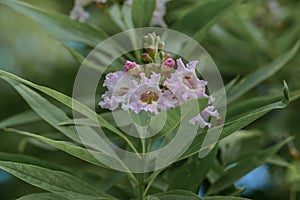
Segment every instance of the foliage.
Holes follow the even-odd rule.
[[[185,200],[190,199],[216,200],[220,199],[231,200],[248,199],[243,197],[243,189],[234,187],[235,182],[254,169],[266,163],[272,164],[275,174],[283,172],[282,185],[286,184],[291,185],[283,189],[295,199],[299,189],[299,154],[295,151],[300,139],[283,133],[296,134],[300,127],[296,119],[300,95],[299,72],[299,51],[300,43],[298,39],[300,23],[298,19],[300,4],[292,0],[281,3],[286,11],[277,17],[265,1],[199,0],[173,0],[167,3],[167,13],[165,17],[168,28],[187,34],[202,44],[215,60],[225,82],[228,102],[226,119],[218,144],[213,147],[202,147],[206,129],[200,129],[198,134],[184,154],[171,165],[156,171],[142,174],[114,171],[92,156],[80,141],[74,123],[79,124],[87,134],[93,134],[95,124],[100,124],[112,140],[121,144],[123,148],[138,152],[140,147],[138,142],[118,128],[111,120],[110,114],[100,110],[96,113],[80,102],[72,98],[69,91],[64,92],[58,83],[52,82],[41,84],[31,78],[26,79],[4,70],[0,70],[0,79],[12,86],[28,105],[29,109],[16,113],[12,116],[5,116],[0,122],[1,136],[0,168],[27,183],[20,183],[15,180],[7,183],[11,186],[31,184],[30,190],[10,192],[7,198],[32,199],[111,199]],[[101,5],[96,9],[93,3],[88,8],[91,14],[90,19],[86,24],[73,20],[65,13],[49,10],[24,1],[8,0],[0,0],[1,9],[10,9],[27,17],[40,25],[47,35],[47,39],[64,49],[80,64],[88,52],[98,44],[110,36],[129,29],[149,26],[155,7],[155,1],[134,0],[131,6],[125,5],[123,1],[112,0],[105,5]],[[172,110],[167,120],[168,134],[155,138],[154,144],[164,137],[171,137],[178,125],[177,111]],[[71,118],[71,108],[89,119]],[[197,154],[207,148],[214,148],[208,155],[200,159]],[[92,150],[104,160],[112,159],[108,154]],[[198,196],[199,187],[205,188],[205,197]],[[21,154],[14,151],[18,147],[25,152]],[[98,16],[101,22],[92,21]],[[5,143],[13,144],[6,148]],[[7,85],[0,85],[5,90]],[[288,151],[294,152],[290,157]],[[67,79],[72,80],[70,73]],[[62,7],[66,4],[59,2]]]

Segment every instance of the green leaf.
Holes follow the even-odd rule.
[[[172,27],[173,29],[186,33],[190,35],[194,35],[196,32],[196,38],[200,38],[203,33],[200,31],[206,30],[207,32],[208,27],[214,23],[221,15],[224,11],[232,5],[233,1],[231,0],[224,0],[220,1],[210,1],[197,5],[190,11],[181,19],[177,21],[176,22]]]
[[[285,180],[286,178],[285,182],[290,186],[290,190],[296,192],[296,191],[300,191],[300,164],[299,160],[296,160],[291,163],[290,164],[287,170]]]
[[[60,123],[59,125],[61,126],[74,125],[79,125],[83,126],[96,127],[98,126],[98,123],[95,121],[89,120],[91,119],[83,118],[78,118],[76,119],[70,119]]]
[[[58,195],[50,193],[38,193],[34,194],[31,194],[24,196],[21,197],[16,200],[66,200],[66,199]]]
[[[64,172],[52,170],[45,168],[33,165],[21,163],[6,161],[0,161],[0,168],[10,173],[20,179],[32,185],[51,192],[71,200],[76,199],[84,199],[88,200],[97,199],[116,199],[112,197],[103,193],[98,192],[99,190],[93,187],[87,183],[83,181],[72,175],[68,174]]]
[[[266,106],[266,105],[274,103],[279,101],[282,99],[282,95],[267,95],[269,96],[260,97],[256,97],[244,100],[240,102],[237,102],[228,108],[227,113],[227,119],[231,121],[234,120],[238,119],[242,116],[250,113],[255,109]]]
[[[22,1],[8,0],[1,0],[0,3],[1,3],[29,17],[40,24],[45,30],[58,40],[63,41],[75,41],[83,43],[91,46],[95,46],[99,44],[103,40],[107,38],[107,35],[101,30],[88,24],[79,22],[71,19],[67,16],[60,13],[55,12],[41,9],[30,4],[26,3]]]
[[[132,19],[132,7],[130,5],[124,4],[123,5],[121,9],[122,9],[123,19],[124,17],[124,22],[128,28],[129,29],[134,29],[134,25]]]
[[[88,150],[79,146],[77,146],[69,142],[63,141],[58,141],[47,138],[39,135],[24,131],[17,130],[15,129],[8,128],[4,131],[12,132],[26,136],[31,137],[32,137],[49,145],[65,152],[78,158],[98,166],[104,167],[106,166],[102,164],[90,153],[96,154],[102,158],[102,159],[106,159],[110,160],[113,159],[106,154],[100,152],[92,151],[93,150],[88,151]]]
[[[244,115],[251,113],[252,110],[260,108],[272,103],[276,103],[274,102],[279,101],[282,99],[282,95],[267,95],[269,96],[251,98],[251,99],[241,101],[236,103],[228,108],[227,113],[227,119],[231,121],[239,118]],[[300,98],[300,90],[295,90],[285,95],[287,96],[286,101],[292,102]]]
[[[181,190],[175,190],[171,191],[155,194],[147,197],[147,200],[200,200],[200,198],[195,194],[189,191]]]
[[[205,23],[193,36],[194,39],[199,42],[203,40],[205,38],[211,27],[213,25],[217,22],[223,17],[225,16],[226,12],[229,12],[233,6],[236,1],[235,2],[233,1],[227,0],[225,1],[220,1],[210,2],[218,5],[212,5],[214,10],[210,12],[208,16],[206,16],[210,18],[202,18],[207,20],[206,21]],[[205,8],[206,7],[202,8],[205,9]],[[203,17],[202,15],[201,18]]]
[[[223,139],[219,142],[220,153],[220,157],[222,161],[222,165],[226,165],[226,166],[237,162],[242,159],[243,159],[248,156],[256,153],[260,151],[264,148],[265,145],[263,137],[266,134],[260,130],[255,129],[253,130],[249,129],[251,130],[246,129],[248,130],[243,130],[235,132]]]
[[[61,44],[72,56],[77,62],[81,63],[83,62],[85,58],[78,52],[75,50],[71,48],[66,45],[65,46],[62,42]]]
[[[132,16],[133,22],[136,28],[141,27],[147,27],[150,25],[150,21],[151,19],[156,6],[156,1],[154,0],[133,0],[132,5]]]
[[[73,174],[73,171],[69,169],[59,166],[56,165],[37,158],[25,155],[15,154],[8,153],[4,152],[0,152],[0,160],[3,161],[15,162],[27,164],[34,165],[50,169],[54,170],[63,171],[67,173]]]
[[[122,12],[120,5],[116,4],[112,5],[109,9],[109,13],[110,15],[112,20],[118,25],[120,29],[124,31],[128,29],[125,24],[123,19]]]
[[[15,88],[19,93],[26,101],[33,110],[42,118],[55,128],[68,137],[74,141],[79,142],[80,142],[80,139],[76,133],[76,131],[75,127],[67,127],[59,126],[58,124],[69,119],[67,115],[60,109],[54,105],[37,93],[31,89],[24,85],[18,82],[13,80],[6,77],[0,76],[0,78],[4,79],[5,80]]]
[[[59,101],[70,108],[84,115],[93,121],[98,121],[102,128],[106,128],[119,136],[127,142],[134,152],[138,152],[137,151],[133,145],[127,137],[120,131],[109,123],[102,117],[93,111],[87,106],[74,99],[71,98],[59,92],[49,88],[35,84],[31,82],[14,75],[10,73],[0,70],[0,78],[1,78],[7,81],[8,79],[6,78],[12,79],[25,84],[38,90]],[[69,119],[70,118],[65,118],[65,120],[61,119],[62,120],[55,124],[58,126],[58,124]]]
[[[267,159],[271,157],[281,148],[288,142],[293,138],[287,138],[287,139],[273,146],[268,149],[248,157],[238,162],[235,166],[231,168],[212,185],[209,189],[207,193],[208,195],[215,194],[216,194],[224,189],[225,189],[237,180],[252,170],[264,164],[267,160]]]
[[[262,68],[261,68],[247,76],[243,79],[234,87],[228,92],[227,97],[227,102],[230,103],[232,102],[253,88],[265,80],[272,76],[287,64],[298,52],[300,45],[300,39],[289,52],[278,58],[268,65]]]
[[[34,112],[32,111],[25,111],[27,112],[23,112],[10,117],[6,119],[1,121],[0,124],[0,129],[6,127],[20,125],[29,123],[37,121],[42,119]]]
[[[10,0],[12,1],[4,0],[0,2],[9,7],[31,18],[40,24],[49,34],[50,38],[54,38],[59,41],[59,44],[65,48],[78,62],[82,63],[85,57],[83,56],[75,50],[67,46],[67,42],[73,41],[78,42],[94,47],[104,40],[108,37],[103,31],[89,24],[70,19],[69,16],[64,15],[60,13],[41,9],[30,4],[20,1]],[[85,65],[94,69],[103,71],[104,69],[102,67],[90,62],[85,62]]]
[[[199,159],[199,157],[198,156],[194,156],[188,160],[181,166],[175,169],[170,171],[170,176],[171,176],[168,180],[169,186],[168,190],[179,189],[184,190],[188,190],[192,192],[197,193],[199,189],[200,185],[205,178],[213,163],[217,152],[215,147],[215,150],[214,150],[208,154],[205,158]]]
[[[78,146],[75,145],[69,142],[63,141],[58,141],[44,137],[39,135],[24,131],[17,130],[15,129],[8,128],[4,130],[7,131],[12,132],[26,136],[31,137],[63,151],[80,159],[95,165],[100,166],[105,168],[109,168],[108,163],[113,165],[116,166],[124,166],[123,170],[128,172],[131,176],[132,174],[128,170],[128,169],[115,153],[112,149],[108,149],[106,148],[105,147],[103,151],[88,150],[85,148]],[[93,130],[92,129],[85,127],[83,127],[85,132],[88,134],[96,134],[91,132]],[[102,164],[106,162],[106,165]]]
[[[239,197],[225,196],[208,196],[206,197],[201,198],[204,200],[249,200],[251,199]]]

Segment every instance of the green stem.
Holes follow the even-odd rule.
[[[137,175],[136,179],[138,180],[138,184],[135,185],[137,195],[137,199],[140,200],[146,200],[146,197],[144,192],[145,188],[145,175],[144,173],[142,174],[137,174],[136,177]]]
[[[289,200],[295,200],[298,198],[296,197],[297,195],[296,196],[297,193],[297,192],[294,187],[295,187],[293,182],[290,192],[290,196]]]
[[[150,188],[152,184],[156,178],[162,171],[163,170],[158,170],[154,172],[153,172],[146,181],[147,183],[148,181],[147,186],[144,191],[144,194],[142,195],[146,196],[148,191]]]

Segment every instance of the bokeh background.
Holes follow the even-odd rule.
[[[221,18],[212,25],[208,33],[198,41],[209,53],[216,63],[223,77],[224,82],[227,83],[238,76],[242,77],[268,64],[291,49],[300,37],[300,0],[244,0],[235,5],[229,12],[224,12]],[[241,134],[236,134],[221,143],[220,160],[225,164],[230,163],[230,159],[248,154],[255,150],[267,147],[280,140],[287,135],[292,135],[296,138],[278,154],[275,158],[236,182],[236,186],[246,188],[242,195],[255,199],[300,199],[300,187],[293,187],[300,184],[300,157],[296,150],[300,148],[300,100],[290,104],[286,109],[272,112],[245,128],[246,137]],[[68,95],[72,94],[72,87],[76,72],[80,65],[61,44],[55,40],[37,23],[26,16],[0,4],[0,69],[8,71],[39,84],[50,87]],[[57,151],[30,139],[0,130],[0,152],[24,153],[66,166],[73,166],[80,167],[82,163],[64,153]],[[281,92],[283,79],[287,82],[291,91],[300,89],[300,52],[282,69],[271,78],[261,84],[238,101],[245,101],[251,96],[258,96],[263,97],[270,94],[277,94]],[[15,114],[28,111],[29,107],[17,93],[5,81],[0,81],[0,122]],[[14,199],[25,194],[41,191],[15,178],[3,171],[0,171],[0,199]],[[117,1],[110,1],[105,5],[90,4],[86,9],[92,14],[88,22],[99,27],[112,36],[121,31],[118,27],[110,18],[109,7]],[[179,17],[183,15],[195,4],[196,0],[172,0],[167,5],[166,22],[171,29]],[[74,3],[72,0],[29,0],[25,1],[45,9],[60,12],[68,15]],[[35,129],[44,132],[54,132],[54,130],[44,122],[38,121],[29,125],[22,125],[18,128],[25,130]],[[79,44],[70,42],[66,44],[78,48],[78,51],[88,52],[88,48]],[[198,18],[184,26],[191,26],[199,20],[205,21],[200,12]],[[206,192],[203,187],[198,194],[202,195]],[[86,169],[92,169],[91,165],[85,164]]]

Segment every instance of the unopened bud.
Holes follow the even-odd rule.
[[[163,42],[159,42],[158,44],[158,48],[159,50],[163,50],[165,46],[165,43]]]
[[[149,63],[153,62],[153,60],[149,54],[147,53],[143,53],[142,56],[143,61],[147,63]]]
[[[167,58],[171,58],[172,56],[172,54],[171,53],[167,53],[166,56]]]
[[[128,73],[129,70],[138,66],[136,62],[132,62],[127,60],[124,66],[125,71],[127,71]]]
[[[175,64],[175,62],[172,58],[168,58],[162,63],[165,65],[171,68],[174,68]]]
[[[148,49],[147,47],[147,52],[153,60],[154,58],[155,60],[157,53],[157,49],[153,47],[149,47]]]

